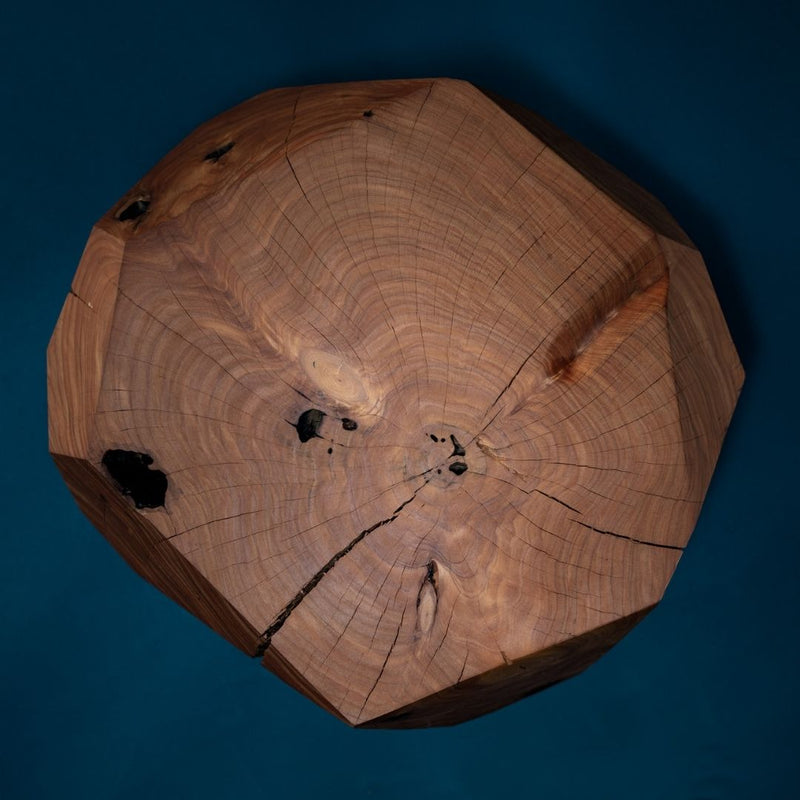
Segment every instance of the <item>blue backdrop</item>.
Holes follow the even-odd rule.
[[[56,3],[48,0],[6,8],[0,20],[2,75],[2,338],[2,581],[0,585],[0,796],[14,798],[330,797],[423,798],[753,798],[798,796],[798,700],[796,624],[798,619],[797,413],[798,221],[798,98],[800,15],[798,3],[624,2],[434,2],[269,3],[256,0]],[[451,729],[405,732],[352,731],[299,696],[139,579],[80,515],[47,454],[44,351],[92,223],[157,160],[201,121],[266,88],[314,82],[439,75],[465,78],[537,109],[660,197],[702,250],[747,372],[747,381],[698,527],[661,606],[612,652],[581,676],[485,718]]]

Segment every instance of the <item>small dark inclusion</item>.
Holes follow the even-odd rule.
[[[344,430],[350,431],[357,430],[358,426],[357,422],[351,419],[347,418],[342,418],[342,426]]]
[[[204,158],[204,160],[216,163],[220,160],[220,158],[230,151],[234,146],[234,142],[230,142],[208,153]]]
[[[144,214],[149,209],[150,201],[142,199],[137,199],[126,207],[118,216],[119,221],[124,221],[136,219]]]
[[[460,475],[467,471],[468,467],[466,463],[461,461],[457,461],[450,464],[448,468],[452,472],[457,475]]]
[[[147,454],[118,449],[106,450],[101,462],[119,487],[123,494],[131,496],[137,508],[155,508],[164,506],[168,482],[164,471],[148,469],[154,458]]]
[[[465,456],[465,450],[464,448],[453,434],[451,434],[450,438],[453,445],[454,449],[450,457],[457,456]]]
[[[309,409],[301,414],[296,425],[295,425],[300,441],[304,443],[315,437],[319,437],[319,432],[325,413],[318,409]]]

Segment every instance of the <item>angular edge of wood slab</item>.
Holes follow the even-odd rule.
[[[49,450],[81,509],[139,574],[276,675],[343,721],[358,727],[410,727],[453,724],[500,707],[581,671],[621,638],[659,601],[695,523],[745,376],[700,254],[660,201],[532,111],[462,81],[435,79],[297,87],[266,92],[203,124],[168,154],[95,225],[48,348]],[[221,418],[205,435],[230,452],[240,480],[276,477],[267,464],[276,451],[287,465],[284,479],[313,495],[326,468],[339,480],[367,473],[369,446],[380,445],[388,475],[370,480],[349,528],[328,493],[318,493],[320,511],[297,510],[318,536],[295,547],[290,518],[286,537],[246,528],[250,501],[232,484],[230,501],[218,494],[220,511],[196,487],[214,495],[226,485],[224,471],[201,473],[213,443],[175,423],[175,415],[200,422],[203,397]],[[604,453],[587,440],[574,446],[546,427],[569,391],[580,392],[568,420],[620,385],[629,404],[642,380],[663,380],[664,407],[649,398],[640,409],[659,426],[649,433],[608,404],[588,420],[596,439],[614,444],[613,425],[629,425],[628,449],[638,448],[635,431],[652,437],[653,470],[667,476],[664,497],[654,479],[631,479],[625,454],[593,465]],[[476,592],[481,572],[460,574],[453,543],[432,532],[445,514],[457,542],[468,523],[479,528],[504,513],[486,482],[512,493],[507,534],[520,555],[521,542],[564,573],[547,577],[545,566],[526,564],[542,586],[527,587],[500,571],[482,603]],[[309,319],[291,291],[274,299],[250,290],[262,251],[270,270],[285,253]],[[402,312],[427,320],[403,352],[391,348],[403,299],[403,270],[412,270],[417,304]],[[514,625],[534,625],[527,602],[547,604],[562,594],[572,609],[549,634],[514,632]],[[376,593],[395,580],[394,598],[382,594],[373,621],[351,589],[367,576],[385,572]],[[360,329],[350,317],[327,330],[339,290],[341,307],[360,313],[378,303],[380,313],[361,315],[371,347],[346,338]],[[407,357],[417,372],[418,409],[390,397]],[[234,226],[257,207],[229,250],[208,235],[208,225]],[[528,318],[517,332],[511,318],[531,307],[554,325],[539,334]],[[578,595],[624,588],[601,614]],[[501,330],[488,329],[478,313],[462,318],[473,294]],[[429,364],[418,355],[453,342],[454,324],[464,341]],[[444,666],[406,671],[400,661],[417,653]],[[265,554],[277,560],[274,592],[258,569]],[[443,387],[452,374],[474,394],[468,403]],[[476,549],[478,561],[496,572],[507,555]],[[256,422],[249,440],[228,415],[237,409]],[[493,158],[499,187],[481,179],[482,158]],[[444,396],[440,418],[420,389],[420,375],[427,392]],[[618,471],[621,488],[582,471]],[[456,493],[473,513],[447,507],[446,493]],[[315,662],[315,647],[329,647],[333,665]],[[475,614],[488,630],[472,632],[463,615]],[[451,283],[447,261],[462,268],[461,283]],[[559,454],[587,458],[589,463],[559,464]],[[220,375],[182,372],[193,362]],[[556,226],[545,212],[548,195],[556,207]],[[504,591],[517,606],[494,608]],[[403,556],[401,530],[416,547]],[[380,417],[392,399],[393,427]],[[452,635],[470,640],[462,657]],[[405,213],[408,236],[394,233]],[[360,202],[372,227],[358,223]],[[521,212],[528,201],[540,214],[539,218]],[[527,474],[538,458],[544,476]],[[568,239],[562,252],[556,234],[564,229]],[[295,583],[282,577],[294,562]],[[161,494],[139,484],[152,478]],[[231,525],[244,525],[243,545]],[[505,340],[492,359],[480,358]],[[168,434],[155,445],[154,429]]]

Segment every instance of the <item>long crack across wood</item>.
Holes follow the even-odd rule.
[[[405,607],[401,615],[401,619],[396,631],[393,641],[388,650],[381,668],[370,690],[367,694],[361,707],[359,714],[359,719],[363,714],[364,710],[371,696],[377,687],[383,675],[394,648],[396,646],[403,624],[405,613]]]
[[[301,588],[288,604],[281,611],[262,635],[255,655],[261,657],[270,646],[272,638],[286,622],[291,614],[332,568],[360,542],[375,530],[396,520],[402,510],[412,502],[430,479],[426,478],[424,482],[413,492],[411,496],[395,509],[392,515],[363,530],[342,549],[332,556]]]
[[[598,533],[633,542],[634,543],[658,548],[681,551],[682,553],[685,548],[681,546],[654,542],[639,539],[607,530],[600,529],[575,519],[570,521],[572,521],[583,527]]]

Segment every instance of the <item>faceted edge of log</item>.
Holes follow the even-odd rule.
[[[686,466],[688,482],[687,500],[696,504],[695,524],[708,489],[745,379],[745,374],[704,261],[695,244],[658,199],[618,169],[563,132],[548,120],[520,104],[480,87],[481,92],[625,211],[652,229],[664,259],[669,283],[665,305],[673,363],[672,374],[687,451]],[[718,388],[711,403],[702,386],[709,381]],[[692,532],[680,543],[685,546]]]
[[[178,552],[164,543],[163,534],[119,492],[101,466],[99,454],[92,454],[94,435],[93,415],[98,402],[106,350],[116,303],[118,281],[125,243],[101,228],[95,227],[91,233],[47,350],[47,370],[49,449],[55,463],[80,509],[95,527],[138,574],[248,655],[256,656],[259,634],[236,610],[227,599]],[[74,362],[84,367],[76,372],[66,367]]]
[[[596,661],[637,625],[656,606],[653,605],[506,665],[481,674],[390,713],[354,726],[360,728],[404,728],[437,727],[455,725],[497,710],[579,674]]]
[[[308,698],[321,708],[353,728],[353,723],[344,716],[338,708],[327,700],[327,699],[305,676],[280,654],[276,647],[272,646],[264,655],[261,662],[262,666],[304,697]]]
[[[692,241],[663,204],[654,196],[622,172],[566,134],[548,120],[525,107],[484,88],[480,88],[481,92],[557,154],[568,164],[614,201],[620,207],[658,233],[690,247],[694,247]]]
[[[114,236],[96,227],[91,232],[47,349],[47,378],[49,445],[51,453],[86,458],[93,431],[92,418],[98,401],[105,357],[116,302],[118,281],[123,257],[124,243]],[[74,364],[80,365],[77,375]]]
[[[667,237],[659,236],[659,244],[665,257],[670,279],[670,288],[666,310],[675,386],[690,482],[687,491],[687,498],[697,502],[697,516],[709,487],[745,378],[745,373],[732,340],[720,305],[701,255],[692,245],[687,246]],[[711,393],[704,390],[709,384],[717,390]]]
[[[53,407],[81,410],[72,428],[53,429],[51,413],[51,453],[80,507],[135,571],[249,655],[257,655],[258,632],[184,558],[163,543],[163,534],[121,498],[89,451],[107,340],[113,314],[124,241],[142,225],[143,229],[182,212],[186,206],[166,204],[150,214],[150,194],[140,187],[153,176],[166,185],[171,179],[170,163],[179,165],[188,147],[196,151],[198,131],[215,130],[216,117],[193,132],[167,156],[94,229],[48,351],[48,390]],[[656,198],[533,112],[486,91],[479,90],[629,214],[653,228],[669,261],[670,303],[666,304],[671,324],[688,324],[695,327],[690,341],[704,343],[701,335],[709,326],[707,311],[719,316],[724,333],[728,333],[701,257],[690,240]],[[412,727],[453,724],[484,714],[581,672],[629,631],[653,606],[509,664],[487,672],[356,727]],[[697,385],[698,377],[709,358],[715,372],[725,372],[725,396],[712,408],[703,408],[703,423],[713,419],[713,437],[695,445],[706,454],[698,463],[686,463],[701,502],[720,450],[727,423],[720,427],[719,420],[729,420],[744,378],[729,333],[701,352],[673,352],[677,364],[673,372],[683,423],[693,427],[684,390]],[[285,148],[297,149],[316,138],[331,133],[361,113],[366,84],[353,84],[352,108],[290,140],[300,89],[274,90],[233,108],[252,111],[279,99],[286,124],[275,131],[277,143],[253,169],[283,154]],[[349,722],[274,649],[264,660],[264,666],[343,721]],[[78,349],[96,370],[90,377],[61,374],[55,352],[62,348]],[[383,82],[385,99],[433,85],[434,81]],[[217,182],[201,181],[188,204],[228,187],[223,177]],[[708,308],[700,309],[695,298],[683,296],[702,285]],[[120,216],[130,205],[141,218],[130,222]],[[223,144],[219,157],[210,160],[214,165],[232,149]],[[89,326],[78,318],[93,313]],[[200,159],[208,169],[209,156]],[[76,330],[84,336],[76,341]]]
[[[235,646],[251,656],[256,656],[258,633],[232,606],[187,560],[171,547],[165,546],[163,536],[146,518],[132,507],[129,499],[123,495],[87,460],[53,453],[53,458],[80,509],[135,572]]]

